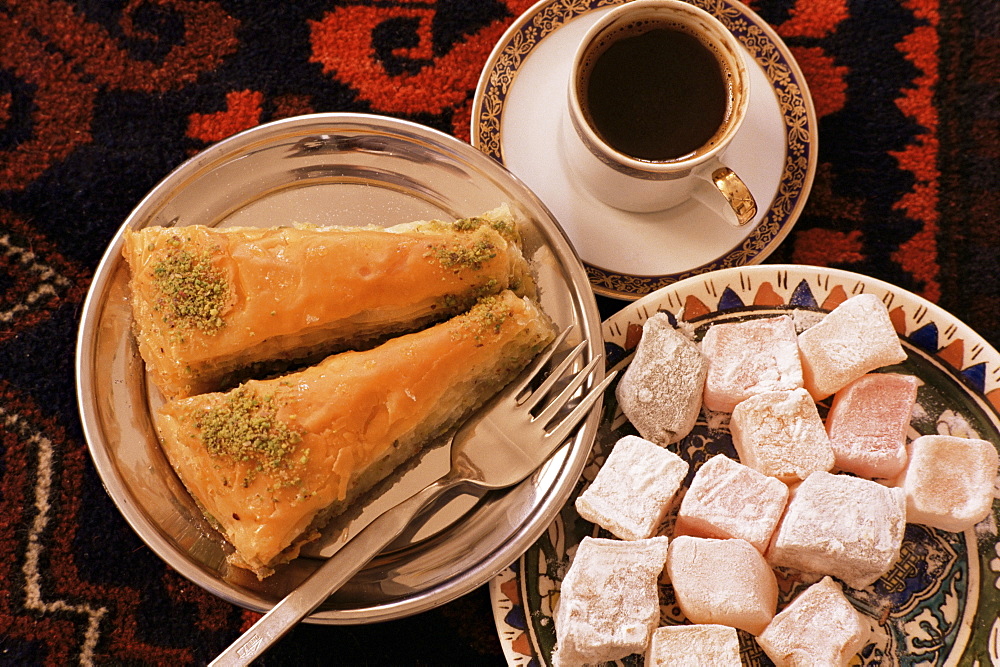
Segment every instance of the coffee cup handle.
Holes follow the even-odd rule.
[[[754,198],[748,187],[732,169],[717,163],[709,169],[705,170],[699,175],[712,186],[707,188],[695,188],[694,197],[715,211],[731,225],[735,227],[741,227],[752,221],[757,213],[757,206]],[[722,194],[721,200],[718,193]]]

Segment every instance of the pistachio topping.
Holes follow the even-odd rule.
[[[469,245],[463,246],[449,246],[433,244],[429,245],[429,249],[425,256],[434,257],[446,269],[463,268],[475,270],[480,270],[484,264],[498,255],[494,244],[485,240],[479,240]]]
[[[504,304],[504,300],[498,296],[492,295],[481,298],[474,307],[459,317],[461,319],[460,336],[472,336],[477,342],[484,336],[498,334],[504,324],[511,315],[509,308]]]
[[[497,291],[499,283],[496,278],[491,278],[475,289],[477,297],[484,297],[494,293]]]
[[[208,334],[214,334],[225,324],[221,314],[229,297],[229,286],[223,274],[212,266],[212,251],[208,250],[195,254],[181,247],[182,240],[178,235],[171,238],[160,260],[153,266],[152,273],[156,286],[162,294],[154,307],[161,312],[164,323],[171,327],[183,330],[196,329]]]
[[[453,312],[466,311],[478,301],[487,296],[494,295],[499,289],[500,283],[494,278],[490,278],[478,286],[473,287],[468,291],[461,294],[445,294],[440,300],[438,305],[449,311]]]
[[[223,402],[201,413],[194,423],[200,429],[202,442],[211,455],[250,464],[250,472],[243,481],[243,486],[247,486],[258,472],[267,472],[282,486],[301,484],[301,480],[292,472],[296,466],[304,465],[308,458],[308,450],[302,451],[293,456],[295,446],[301,439],[300,432],[285,422],[277,418],[278,405],[273,394],[263,395],[244,385],[229,393]]]
[[[482,216],[475,216],[459,219],[452,223],[453,228],[460,231],[474,231],[481,227],[486,226],[498,232],[505,240],[516,242],[518,237],[517,225],[513,220],[501,218]]]

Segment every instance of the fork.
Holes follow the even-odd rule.
[[[601,355],[596,355],[581,371],[562,377],[586,347],[586,340],[577,344],[537,386],[532,388],[569,332],[568,327],[522,372],[462,425],[451,438],[451,468],[445,475],[375,519],[218,656],[210,665],[243,665],[251,662],[348,581],[382,550],[404,532],[410,523],[445,493],[463,492],[477,496],[517,484],[537,470],[570,435],[600,399],[615,374],[611,373],[595,386],[581,395],[581,388],[602,361]],[[550,394],[555,394],[547,404],[541,403]]]

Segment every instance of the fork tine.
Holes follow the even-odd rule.
[[[521,403],[526,409],[530,411],[534,409],[562,377],[563,374],[587,345],[587,341],[581,341],[569,352],[556,368],[551,371],[540,385],[528,396],[523,399]]]
[[[574,325],[567,325],[555,338],[532,362],[515,380],[507,395],[512,395],[517,399],[524,391],[546,365],[572,329]],[[522,404],[523,400],[517,400],[518,404]]]
[[[586,416],[595,403],[602,397],[606,389],[617,374],[617,371],[612,371],[576,405],[570,413],[551,431],[546,434],[546,438],[550,438],[559,443],[563,442]]]
[[[603,362],[602,355],[596,355],[587,365],[584,369],[575,374],[558,395],[549,402],[533,421],[539,422],[544,426],[562,410],[591,374],[598,364]]]

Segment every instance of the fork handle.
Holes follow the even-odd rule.
[[[379,516],[311,574],[307,579],[294,589],[225,650],[210,665],[215,666],[249,664],[355,575],[386,546],[403,533],[409,523],[441,494],[460,484],[462,480],[445,476]]]

